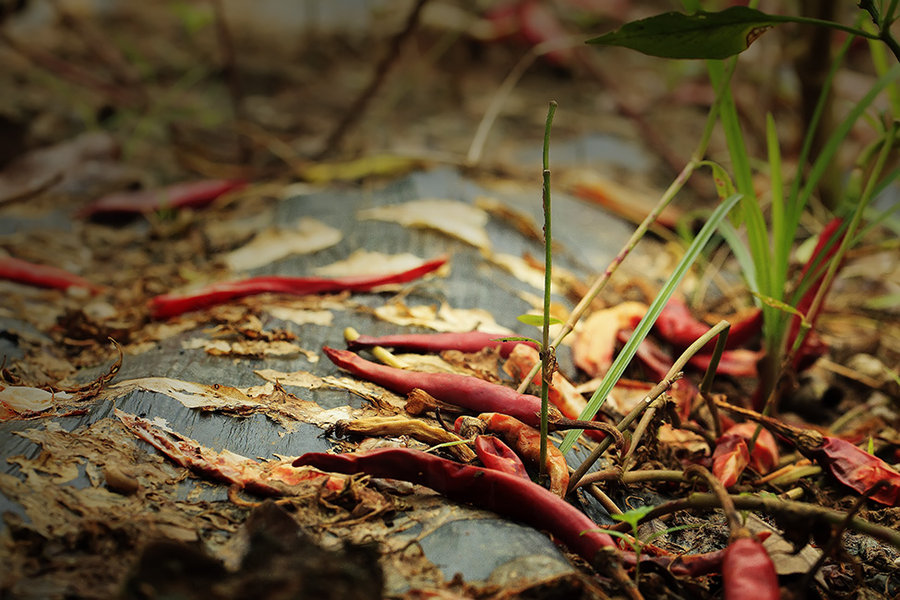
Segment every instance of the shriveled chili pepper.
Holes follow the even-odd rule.
[[[529,426],[515,418],[508,415],[496,413],[484,413],[478,416],[486,425],[488,430],[501,435],[503,439],[515,449],[519,456],[535,465],[540,463],[540,432],[533,427]],[[545,468],[550,480],[549,488],[551,492],[561,497],[565,496],[569,482],[568,466],[565,457],[556,446],[548,443]]]
[[[34,263],[9,256],[0,256],[0,278],[32,286],[65,290],[71,287],[79,287],[88,289],[93,293],[101,291],[102,287],[68,271],[57,267]]]
[[[765,474],[771,471],[777,463],[779,454],[776,442],[771,433],[764,429],[760,431],[754,444],[752,454],[749,450],[747,442],[752,439],[758,426],[752,423],[747,422],[736,424],[728,428],[716,442],[716,447],[712,457],[713,461],[712,472],[727,488],[735,484],[746,466],[750,466],[758,473]]]
[[[311,466],[325,471],[349,474],[364,473],[373,477],[398,479],[426,486],[454,501],[465,502],[523,522],[548,533],[557,541],[589,562],[593,562],[600,550],[617,548],[610,535],[597,530],[597,525],[577,508],[540,486],[518,477],[494,470],[459,464],[443,458],[416,450],[399,448],[383,448],[362,453],[342,454],[308,453],[295,460],[294,466]]]
[[[246,182],[239,180],[225,180],[215,179],[175,184],[167,187],[153,189],[113,193],[87,205],[78,212],[79,216],[88,217],[100,214],[148,214],[159,210],[191,207],[198,208],[206,205],[225,193],[244,186]]]
[[[724,434],[717,441],[712,457],[712,465],[711,469],[714,476],[727,488],[736,484],[740,476],[750,461],[750,455],[748,447],[742,436]]]
[[[870,497],[877,502],[890,506],[897,506],[900,501],[900,474],[884,461],[877,457],[864,451],[848,441],[822,434],[814,430],[793,427],[767,416],[717,400],[719,406],[763,424],[766,428],[790,442],[803,455],[816,462],[842,483],[860,493],[867,493],[879,480],[884,482]]]
[[[476,331],[470,332],[454,332],[403,334],[376,336],[361,335],[355,339],[347,342],[348,349],[354,350],[378,346],[392,348],[399,351],[418,352],[439,352],[445,350],[456,350],[468,353],[477,352],[487,347],[496,347],[500,349],[500,355],[507,358],[514,347],[521,344],[536,347],[535,342],[521,341],[498,341],[504,336],[500,334]]]
[[[496,470],[529,480],[529,476],[522,461],[517,454],[502,441],[493,435],[480,435],[475,438],[474,446],[475,452],[485,467]]]
[[[342,291],[363,292],[384,285],[411,281],[437,269],[447,262],[447,257],[440,257],[425,262],[414,268],[396,273],[332,278],[271,276],[262,276],[231,282],[225,282],[210,284],[191,294],[165,294],[152,298],[149,303],[150,313],[155,318],[165,318],[223,303],[233,299],[264,293],[280,293],[296,295],[304,295]]]
[[[423,390],[437,399],[476,412],[498,412],[510,415],[536,427],[539,423],[541,400],[536,396],[517,393],[514,389],[486,381],[473,376],[451,373],[432,373],[413,371],[382,365],[366,360],[349,351],[335,349],[325,346],[322,350],[335,365],[357,376],[387,388],[399,394],[406,395],[416,388]],[[554,410],[553,420],[561,420],[563,416]]]

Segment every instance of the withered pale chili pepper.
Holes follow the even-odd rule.
[[[617,547],[609,535],[597,530],[597,525],[577,508],[542,487],[524,479],[499,471],[461,464],[427,453],[410,449],[384,448],[363,453],[343,454],[308,453],[295,460],[294,466],[311,466],[327,472],[346,473],[364,473],[373,477],[399,479],[426,486],[452,500],[471,504],[523,522],[548,533],[557,541],[589,562],[593,562],[601,550],[613,550]]]
[[[68,271],[57,267],[34,263],[9,256],[0,256],[0,279],[7,280],[38,287],[66,290],[71,287],[78,287],[87,289],[94,293],[104,288]]]
[[[473,331],[466,332],[417,333],[377,336],[361,335],[357,338],[347,342],[348,349],[354,350],[379,346],[407,352],[438,352],[446,350],[456,350],[467,353],[477,352],[487,347],[495,347],[499,348],[501,356],[507,357],[516,345],[521,344],[536,347],[535,342],[521,341],[500,341],[502,334]]]
[[[409,282],[437,269],[447,262],[447,257],[441,257],[425,262],[414,268],[397,273],[329,278],[307,277],[269,276],[255,277],[238,281],[214,283],[206,286],[193,293],[187,294],[165,294],[152,298],[149,303],[150,313],[155,318],[165,318],[223,303],[233,299],[264,293],[279,293],[295,295],[305,295],[343,291],[362,292],[369,291],[383,285]]]

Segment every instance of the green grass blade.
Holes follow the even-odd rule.
[[[614,361],[599,387],[590,399],[586,408],[579,416],[580,419],[592,419],[629,364],[641,342],[645,339],[657,317],[709,240],[731,210],[741,198],[741,194],[735,194],[721,203],[711,215],[686,252],[670,277],[649,308],[646,314]],[[568,452],[583,430],[573,430],[568,432],[560,446],[562,452]]]
[[[756,280],[754,261],[746,245],[739,235],[736,229],[727,221],[720,224],[719,231],[731,249],[741,269],[749,289],[756,294],[760,293],[758,284]]]

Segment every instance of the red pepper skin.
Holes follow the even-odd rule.
[[[246,182],[239,180],[205,180],[192,182],[181,183],[162,188],[114,193],[103,197],[81,209],[78,216],[89,217],[99,214],[148,214],[159,210],[192,207],[197,208],[207,205],[224,193],[245,186]]]
[[[523,458],[535,464],[540,464],[540,434],[538,430],[508,415],[496,413],[485,413],[478,416],[486,424],[488,430],[500,434],[506,442],[512,446]],[[561,497],[565,497],[569,482],[568,466],[564,456],[555,445],[547,444],[546,470],[550,480],[550,491]]]
[[[149,309],[152,317],[158,319],[171,317],[190,311],[205,308],[226,302],[233,299],[264,293],[280,293],[296,295],[303,295],[343,291],[364,292],[382,285],[408,282],[437,269],[447,262],[447,257],[440,257],[426,262],[417,267],[399,273],[333,278],[266,276],[256,277],[238,281],[210,284],[191,294],[182,295],[174,294],[164,294],[152,298],[149,303]]]
[[[502,334],[473,331],[474,332],[453,332],[426,334],[403,334],[379,336],[360,335],[356,340],[348,341],[347,345],[350,350],[355,350],[377,346],[391,348],[398,351],[421,352],[438,352],[446,350],[456,350],[467,353],[477,352],[487,347],[498,347],[502,357],[507,358],[517,344],[526,344],[536,349],[536,343],[525,341],[498,341]]]
[[[753,538],[747,537],[733,540],[726,550],[722,565],[724,596],[725,600],[779,600],[780,596],[778,578],[773,562],[760,542]]]
[[[335,365],[359,377],[375,383],[402,395],[407,395],[414,389],[419,388],[439,400],[476,412],[497,412],[510,415],[532,426],[539,426],[541,401],[537,396],[517,393],[514,389],[470,376],[452,373],[432,373],[412,371],[383,365],[366,360],[349,351],[335,349],[325,346],[322,350]]]
[[[485,467],[513,475],[530,481],[530,478],[520,458],[504,442],[492,435],[480,435],[475,438],[474,449],[479,459]]]
[[[66,290],[71,287],[83,287],[94,293],[104,289],[83,278],[58,267],[33,263],[20,259],[8,256],[0,256],[0,279],[8,280],[38,287]]]
[[[616,545],[608,534],[598,531],[595,523],[577,508],[542,487],[524,479],[498,471],[460,464],[425,452],[403,448],[382,448],[363,453],[343,454],[308,453],[295,460],[293,466],[311,466],[325,471],[349,474],[364,473],[373,477],[398,479],[426,486],[454,501],[465,502],[523,522],[548,533],[557,541],[589,562],[593,562],[599,550],[607,548],[615,549]]]
[[[824,441],[818,448],[810,449],[798,448],[802,453],[828,467],[835,478],[859,493],[866,493],[877,481],[885,481],[881,488],[871,495],[871,499],[889,506],[897,506],[900,501],[900,474],[884,461],[864,451],[848,441],[833,437],[825,436]]]

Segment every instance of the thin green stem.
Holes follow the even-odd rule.
[[[549,152],[550,136],[553,118],[557,107],[557,102],[550,100],[545,127],[543,146],[543,176],[542,199],[544,218],[545,274],[544,286],[541,361],[542,374],[541,383],[540,451],[539,470],[540,477],[544,476],[547,454],[548,418],[549,404],[548,400],[549,392],[549,385],[552,375],[552,368],[555,361],[551,361],[553,349],[549,344],[549,331],[552,276],[552,244],[551,221],[551,174],[549,166]]]
[[[614,272],[630,253],[650,227],[683,187],[696,169],[702,162],[715,127],[718,111],[720,89],[717,89],[716,100],[710,110],[699,142],[688,162],[665,191],[655,207],[641,223],[617,255],[602,274],[594,281],[588,291],[575,307],[566,322],[552,342],[552,347],[558,347],[568,334],[574,330],[575,325],[589,308],[594,299],[605,286]],[[518,385],[518,392],[523,393],[541,367],[536,364]],[[722,86],[726,85],[733,73],[734,63],[732,63],[723,78]]]

